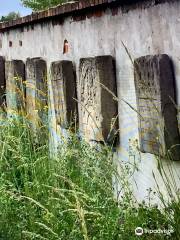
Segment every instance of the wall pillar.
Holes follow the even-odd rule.
[[[0,106],[2,106],[2,105],[5,101],[5,91],[6,87],[5,78],[5,61],[4,57],[0,56]]]
[[[51,65],[51,78],[53,94],[54,108],[55,112],[56,122],[59,125],[63,128],[67,128],[75,121],[76,113],[76,109],[77,103],[75,99],[76,99],[76,84],[73,69],[73,65],[71,61],[56,61],[58,62],[53,62]]]
[[[71,61],[56,61],[51,64],[50,71],[50,81],[52,88],[50,99],[51,99],[51,106],[50,113],[49,117],[51,126],[50,127],[51,136],[50,143],[51,141],[50,151],[52,156],[56,156],[58,148],[63,142],[67,140],[68,132],[69,128],[74,129],[77,117],[77,112],[76,91],[76,83],[73,69],[73,65]]]
[[[30,121],[31,121],[38,126],[39,124],[41,125],[42,123],[45,124],[47,120],[47,100],[48,96],[47,89],[47,66],[45,60],[44,60],[40,58],[34,58],[30,59],[27,59],[26,64],[26,108],[28,117]]]
[[[10,115],[13,114],[19,114],[19,112],[24,110],[24,101],[25,103],[24,95],[24,91],[23,82],[25,79],[25,69],[23,61],[19,60],[13,60],[11,61],[6,61],[5,64],[5,68],[6,88],[6,96],[7,110]]]
[[[173,160],[180,160],[180,137],[178,129],[176,102],[175,89],[176,89],[173,69],[171,60],[167,55],[163,54],[161,55],[150,55],[139,58],[135,60],[135,84],[138,108],[139,118],[139,125],[140,147],[142,152],[147,152],[152,153],[158,155],[163,155],[169,152]]]
[[[80,59],[78,86],[79,115],[79,121],[80,129],[84,137],[87,141],[104,142],[112,144],[118,128],[117,120],[118,110],[118,105],[117,101],[113,99],[113,95],[117,96],[116,95],[116,85],[115,68],[113,58],[110,56],[101,56],[93,58],[86,58]]]

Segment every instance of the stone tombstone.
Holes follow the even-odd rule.
[[[171,158],[175,160],[180,160],[180,140],[178,128],[177,115],[177,111],[175,105],[176,100],[175,95],[175,85],[173,69],[172,63],[170,59],[167,55],[163,54],[161,55],[150,55],[142,57],[136,59],[134,63],[135,83],[139,120],[139,126],[140,148],[142,152],[146,152],[151,153],[157,155],[165,155],[168,151],[171,155]]]
[[[77,104],[76,99],[76,85],[72,62],[63,60],[64,61],[59,61],[51,63],[51,70],[50,70],[53,94],[54,106],[56,119],[56,123],[62,127],[63,128],[67,128],[71,125],[70,124],[74,122],[76,115]]]
[[[79,121],[80,129],[85,139],[90,142],[105,142],[111,144],[113,144],[114,139],[117,132],[118,126],[117,116],[118,114],[118,105],[117,101],[113,97],[113,93],[116,97],[116,88],[115,65],[112,56],[98,56],[93,58],[84,58],[80,59],[79,73],[78,84],[78,91],[79,113]]]
[[[36,121],[42,123],[44,123],[47,119],[47,103],[48,99],[47,86],[47,68],[46,61],[41,58],[28,58],[26,62],[26,107],[28,116],[31,121]]]
[[[5,74],[5,61],[4,57],[0,56],[0,108],[5,102],[5,91],[6,87]]]
[[[12,113],[16,113],[20,110],[24,110],[25,105],[25,92],[24,88],[25,72],[25,66],[22,60],[13,60],[11,61],[6,61],[5,64],[5,69],[6,89],[6,100],[8,112],[11,114],[12,111]]]

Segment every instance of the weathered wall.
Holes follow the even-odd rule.
[[[146,194],[146,189],[154,186],[154,181],[152,175],[153,170],[158,176],[157,169],[157,163],[154,155],[147,153],[139,153],[133,150],[132,141],[138,138],[138,117],[136,112],[125,103],[126,100],[133,108],[137,109],[134,79],[134,72],[132,64],[128,55],[122,43],[126,46],[132,58],[137,58],[148,54],[153,55],[166,53],[173,59],[176,82],[177,98],[178,104],[180,104],[180,66],[179,62],[180,42],[180,20],[179,16],[180,8],[180,1],[171,1],[145,8],[136,7],[126,12],[120,8],[113,15],[111,10],[107,10],[99,17],[94,16],[80,21],[74,21],[71,17],[67,17],[62,24],[53,25],[52,22],[41,24],[36,24],[33,28],[15,29],[0,34],[2,41],[2,47],[0,50],[0,55],[5,56],[7,60],[16,59],[20,59],[26,61],[27,58],[41,57],[47,61],[48,69],[50,68],[50,63],[54,61],[65,60],[73,61],[78,76],[78,72],[79,62],[80,58],[84,58],[105,55],[109,55],[113,56],[116,62],[116,73],[117,89],[119,100],[119,122],[120,134],[119,159],[126,161],[136,158],[139,162],[139,171],[135,173],[135,177],[138,187],[134,187],[135,195],[141,200]],[[63,55],[63,46],[66,38],[69,44],[69,52]],[[180,162],[172,162],[171,166],[180,171]],[[53,110],[53,105],[51,104],[52,113],[51,124],[55,124],[55,114]],[[54,145],[56,149],[57,142],[54,138]],[[12,47],[9,47],[9,41],[12,41]],[[19,41],[22,41],[22,46],[19,46]],[[52,89],[50,85],[49,90],[52,94]],[[166,168],[169,163],[164,163]],[[53,100],[51,97],[51,102],[52,104]]]

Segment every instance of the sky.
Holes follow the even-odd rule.
[[[6,15],[10,12],[14,11],[16,12],[20,12],[20,13],[22,16],[30,14],[32,11],[30,9],[23,7],[20,0],[0,0],[0,16],[2,16]]]

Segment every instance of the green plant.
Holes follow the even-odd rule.
[[[112,150],[106,146],[94,147],[80,140],[76,134],[69,132],[69,136],[60,147],[58,157],[54,159],[50,159],[48,149],[48,142],[44,142],[37,144],[31,130],[31,126],[25,117],[18,117],[20,118],[6,120],[4,124],[0,126],[0,188],[1,192],[0,197],[0,239],[6,240],[7,239],[47,239],[51,240],[58,239],[71,239],[82,240],[99,239],[103,240],[138,239],[134,232],[137,226],[153,229],[174,227],[175,233],[171,237],[163,235],[143,235],[142,239],[177,239],[179,208],[178,202],[169,203],[165,210],[160,210],[156,207],[142,203],[139,207],[134,199],[131,191],[125,178],[128,179],[128,174],[132,173],[130,166],[124,170],[124,175],[120,176],[117,172],[112,160]],[[113,193],[114,189],[112,182],[112,176],[116,176],[116,182],[122,186],[124,191],[123,197],[116,198]]]
[[[22,4],[26,7],[30,8],[34,11],[38,11],[47,9],[48,8],[56,6],[60,4],[68,2],[68,0],[21,0]]]
[[[16,20],[16,19],[21,17],[20,13],[19,12],[15,13],[17,12],[10,12],[8,15],[4,16],[1,17],[0,22],[3,22],[12,20]]]
[[[67,145],[62,147],[56,159],[50,159],[48,151],[48,143],[38,144],[34,140],[34,136],[31,132],[31,127],[26,119],[16,119],[8,120],[5,125],[0,128],[0,139],[1,143],[0,148],[1,155],[0,160],[0,174],[1,201],[0,208],[1,212],[0,219],[0,235],[2,239],[63,239],[92,239],[92,235],[96,239],[111,239],[116,230],[117,221],[119,214],[119,209],[113,195],[112,182],[111,177],[114,170],[112,163],[112,157],[110,151],[105,148],[100,152],[83,142],[79,142],[79,139],[73,135],[68,138]]]

